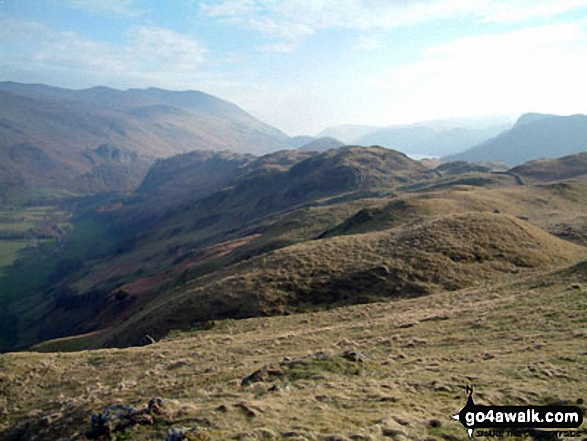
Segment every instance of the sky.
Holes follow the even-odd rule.
[[[436,119],[536,112],[562,114],[587,113],[587,0],[172,0],[0,0],[0,80],[45,84],[76,89],[102,85],[120,89],[154,87],[175,90],[200,90],[237,104],[256,117],[290,135],[315,135],[326,127],[344,124],[384,126]]]

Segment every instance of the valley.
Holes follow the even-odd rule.
[[[102,87],[77,91],[39,86],[0,83],[0,99],[11,100],[18,105],[3,108],[0,153],[0,440],[159,439],[176,432],[189,440],[452,440],[465,438],[466,432],[450,416],[461,409],[466,400],[466,386],[474,386],[476,403],[507,405],[579,404],[583,410],[587,380],[581,361],[587,354],[587,153],[581,151],[580,135],[563,136],[569,130],[567,117],[527,114],[515,126],[457,155],[481,154],[474,163],[450,158],[416,161],[407,154],[382,146],[345,145],[333,138],[289,137],[233,105],[200,92],[174,92],[157,89],[119,91]],[[579,138],[558,157],[542,158],[546,144],[534,142],[546,123],[552,132],[546,140]],[[524,157],[513,162],[497,146],[524,145]],[[581,130],[583,118],[570,118]]]

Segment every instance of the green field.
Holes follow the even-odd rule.
[[[58,236],[68,229],[68,220],[71,215],[60,207],[62,200],[72,194],[47,189],[11,188],[3,188],[0,197],[0,275],[19,258],[24,249],[28,247],[35,248],[41,245],[56,241]]]
[[[66,228],[67,214],[58,210],[56,206],[45,206],[14,208],[7,210],[0,210],[0,275],[4,272],[6,268],[13,264],[19,256],[19,252],[28,247],[35,247],[55,241],[59,232]]]

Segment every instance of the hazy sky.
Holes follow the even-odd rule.
[[[153,86],[175,90],[196,89],[230,100],[264,121],[292,135],[313,134],[328,126],[346,123],[384,125],[459,116],[521,113],[531,111],[562,114],[587,113],[587,0],[441,0],[168,0],[0,0],[0,80],[43,83],[77,89],[101,84],[122,89]]]

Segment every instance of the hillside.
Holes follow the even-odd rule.
[[[107,194],[71,199],[71,216],[49,207],[20,212],[22,228],[35,218],[44,217],[58,238],[30,247],[0,281],[0,349],[26,352],[0,354],[0,440],[117,439],[164,440],[170,430],[183,431],[185,439],[301,440],[460,439],[467,435],[462,427],[448,417],[465,405],[465,386],[474,385],[478,403],[508,405],[574,403],[587,392],[582,366],[587,226],[587,164],[581,154],[547,162],[531,162],[503,173],[488,167],[453,161],[429,168],[399,152],[378,147],[343,147],[326,151],[285,150],[261,156],[224,151],[192,152],[157,161],[135,192],[126,196]],[[5,233],[14,233],[15,212],[4,212]]]
[[[322,138],[317,138],[299,147],[304,150],[317,151],[325,151],[334,148],[339,148],[345,145],[344,143],[334,138],[328,137],[320,137]],[[369,145],[380,145],[377,143],[373,143]]]
[[[587,168],[587,152],[583,152],[578,154],[553,159],[532,161],[510,169],[509,172],[530,179],[544,182],[575,178],[579,176],[585,175]]]
[[[227,150],[243,153],[264,153],[290,147],[289,138],[278,130],[260,122],[235,105],[201,92],[192,91],[176,92],[157,89],[133,89],[122,91],[103,87],[81,90],[69,90],[40,85],[30,85],[2,82],[0,89],[0,184],[27,185],[65,189],[81,192],[93,192],[107,190],[126,190],[137,186],[153,160],[195,150]]]
[[[337,237],[292,246],[251,259],[177,288],[97,340],[97,346],[124,346],[142,343],[146,333],[156,337],[164,335],[170,330],[226,317],[241,318],[297,312],[318,307],[372,302],[377,300],[421,296],[444,290],[456,290],[487,280],[497,280],[501,274],[518,273],[521,269],[547,267],[551,265],[575,261],[585,250],[556,238],[520,220],[499,214],[480,213],[447,217],[375,233]]]
[[[579,405],[584,411],[587,377],[581,358],[585,355],[584,303],[586,262],[501,284],[490,282],[462,290],[409,299],[280,317],[215,321],[211,329],[176,333],[156,343],[140,348],[43,354],[27,352],[0,355],[0,440],[52,440],[96,436],[90,423],[90,414],[101,414],[111,405],[112,430],[131,407],[145,410],[152,399],[158,397],[140,424],[132,423],[118,428],[113,437],[141,440],[165,439],[170,429],[183,430],[191,439],[311,440],[466,439],[466,430],[450,417],[466,404],[466,386],[474,386],[476,403],[488,405]]]
[[[516,166],[528,161],[560,157],[577,153],[587,150],[587,116],[583,115],[560,116],[531,114],[521,116],[511,129],[464,152],[449,156],[442,160],[451,161],[484,162],[490,161],[504,162],[512,166]]]
[[[329,128],[322,132],[317,136],[329,136],[339,139],[348,144],[365,145],[380,145],[416,157],[426,156],[437,157],[444,156],[462,151],[501,133],[512,126],[509,117],[497,117],[481,118],[457,118],[445,120],[417,122],[413,124],[378,127],[345,125]]]
[[[463,163],[448,163],[431,170],[397,152],[377,147],[346,147],[321,153],[299,150],[288,150],[257,157],[226,152],[193,152],[157,162],[140,187],[131,198],[98,199],[79,206],[71,231],[61,240],[57,253],[41,248],[0,284],[13,294],[5,300],[4,347],[29,345],[43,340],[109,328],[125,322],[133,323],[138,314],[187,284],[215,280],[231,268],[247,268],[245,262],[260,262],[280,256],[278,249],[310,250],[316,239],[349,242],[352,248],[321,248],[307,259],[320,263],[323,253],[344,263],[356,250],[364,261],[367,280],[386,252],[372,237],[385,231],[393,237],[403,228],[406,235],[420,224],[431,230],[440,216],[497,213],[506,217],[521,218],[547,232],[580,245],[587,244],[587,212],[582,195],[587,189],[585,181],[520,186],[521,177]],[[497,273],[534,266],[523,253],[505,262],[509,246],[504,245],[495,264],[463,267],[455,262],[454,275],[426,275],[437,281],[417,282],[418,267],[435,268],[435,255],[452,252],[443,235],[457,242],[448,232],[440,232],[434,240],[448,248],[410,258],[415,266],[398,263],[412,252],[392,244],[402,251],[384,263],[404,292],[426,294],[451,287],[462,287],[475,278],[495,277]],[[243,298],[244,311],[237,298],[220,299],[212,309],[216,318],[292,312],[335,304],[334,298],[309,303],[271,287],[273,282],[267,281],[268,298],[256,287],[259,299]],[[201,313],[184,316],[174,313],[172,324],[157,325],[157,335],[163,335],[167,330],[205,321],[206,304],[195,303]],[[331,273],[329,264],[320,269],[327,278],[364,264],[355,260]],[[369,293],[338,299],[343,303],[375,300]],[[477,250],[462,251],[464,265],[471,256],[483,256],[487,243]],[[142,326],[136,325],[138,334],[125,343],[137,343],[144,335]],[[466,235],[473,218],[467,221],[455,221]],[[560,255],[546,251],[543,257],[558,262]],[[292,284],[294,292],[317,290]],[[295,269],[295,263],[285,259],[281,267]],[[349,239],[359,234],[367,234],[362,240]],[[297,279],[304,281],[309,274],[303,273]],[[244,270],[244,280],[253,277]],[[418,248],[423,240],[415,238]],[[536,239],[547,244],[549,239]]]
[[[136,194],[128,199],[96,200],[73,224],[73,234],[68,236],[52,259],[42,261],[30,260],[29,265],[15,271],[6,281],[0,280],[0,287],[7,286],[13,300],[5,299],[10,311],[18,311],[18,325],[8,333],[21,344],[26,345],[39,340],[72,334],[103,326],[140,308],[162,292],[188,269],[198,272],[211,272],[224,261],[215,261],[238,245],[242,245],[261,234],[280,218],[298,209],[360,199],[371,195],[390,194],[394,186],[415,179],[429,179],[431,171],[400,153],[378,147],[368,148],[348,148],[319,153],[304,151],[284,151],[256,158],[229,153],[192,153],[158,162]],[[322,228],[331,228],[351,213],[344,207],[339,215],[330,215],[328,220],[312,227],[295,240],[308,240]],[[273,238],[248,251],[257,254],[290,244],[289,240]],[[125,308],[112,301],[121,290],[138,294],[124,301]],[[101,311],[108,311],[96,322],[92,321]],[[46,316],[46,321],[38,322],[38,315]],[[30,278],[31,271],[38,277]]]

